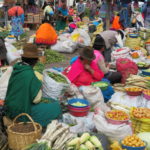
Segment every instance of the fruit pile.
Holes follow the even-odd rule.
[[[121,143],[126,146],[137,147],[141,147],[145,146],[145,143],[136,135],[133,135],[125,137]]]
[[[135,118],[139,118],[139,119],[143,118],[150,119],[150,109],[146,108],[134,108],[132,112],[132,114]]]
[[[143,94],[150,96],[150,90],[149,89],[145,89],[143,92]]]
[[[108,112],[107,111],[106,116],[107,118],[119,121],[124,121],[129,119],[129,117],[124,111],[118,110],[112,110]]]
[[[142,88],[134,87],[133,87],[126,88],[126,91],[131,92],[142,92],[143,89]]]

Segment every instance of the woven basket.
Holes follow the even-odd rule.
[[[29,115],[25,113],[23,113],[19,115],[13,120],[13,123],[9,126],[7,130],[8,136],[8,142],[10,149],[17,150],[23,150],[26,146],[31,144],[35,142],[37,138],[38,140],[41,136],[42,126],[37,123],[35,123]],[[12,127],[16,127],[14,126],[24,124],[24,122],[16,123],[16,120],[20,117],[22,116],[27,116],[31,122],[27,122],[26,124],[32,124],[34,128],[34,131],[26,133],[24,133],[16,132],[12,130]]]

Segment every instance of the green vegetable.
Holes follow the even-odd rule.
[[[101,143],[96,136],[92,136],[91,135],[90,140],[94,145],[96,148],[99,148],[99,150],[103,150]]]
[[[45,52],[46,60],[46,64],[48,64],[58,62],[63,62],[65,59],[64,55],[61,54],[55,51],[48,49],[46,49]]]
[[[150,132],[141,132],[143,133],[139,133],[138,136],[140,139],[146,142],[147,142],[147,150],[150,150]]]
[[[67,146],[73,146],[81,144],[80,143],[80,138],[78,137],[76,138],[75,138],[68,143],[67,142]]]
[[[33,144],[29,145],[30,146],[25,149],[26,150],[50,150],[52,149],[48,147],[47,143],[37,143]]]
[[[39,71],[37,72],[42,73],[45,68],[45,65],[40,62],[38,62],[34,67],[33,69],[36,71]]]
[[[78,150],[88,150],[88,149],[85,145],[81,144],[83,145],[80,145],[80,149]]]
[[[66,79],[66,78],[59,74],[51,73],[53,72],[48,72],[49,77],[53,78],[56,82],[67,83],[68,83]]]
[[[85,133],[81,135],[83,136],[80,137],[80,142],[81,144],[86,142],[90,137],[90,134],[89,133]]]
[[[103,88],[108,86],[108,83],[104,82],[97,82],[92,84],[97,87]]]
[[[85,144],[88,149],[89,150],[95,150],[95,146],[89,141],[88,140]]]
[[[70,105],[77,106],[87,106],[87,105],[80,102],[75,102],[77,103],[73,103]]]

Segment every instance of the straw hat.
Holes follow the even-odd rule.
[[[95,57],[93,49],[90,47],[85,47],[81,49],[80,52],[80,56],[85,59],[91,61],[95,59]]]
[[[23,51],[22,57],[31,58],[38,58],[39,57],[38,52],[37,46],[34,44],[28,43],[24,46]]]

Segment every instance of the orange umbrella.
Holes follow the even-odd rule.
[[[16,16],[16,14],[19,16],[23,14],[24,14],[24,10],[19,6],[15,6],[11,8],[8,10],[8,15],[11,16]]]

